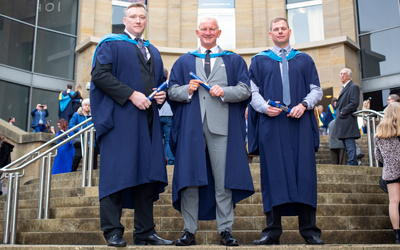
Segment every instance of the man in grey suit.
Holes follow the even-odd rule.
[[[357,121],[357,117],[353,116],[352,113],[356,111],[359,105],[360,94],[360,90],[359,86],[355,84],[352,80],[352,72],[349,68],[345,68],[341,70],[340,75],[343,86],[338,98],[336,105],[337,116],[336,120],[335,125],[331,133],[331,137],[336,138],[342,140],[348,157],[348,165],[358,165],[356,151],[355,139],[360,138],[360,132]]]
[[[171,129],[171,146],[176,153],[173,186],[173,197],[174,207],[181,212],[184,220],[184,235],[175,242],[177,246],[195,245],[195,235],[197,228],[198,220],[205,220],[216,219],[219,234],[221,235],[220,244],[231,246],[239,245],[238,241],[232,236],[232,227],[234,220],[234,203],[251,195],[254,191],[246,153],[244,145],[245,133],[245,123],[244,112],[251,93],[248,77],[247,66],[242,57],[229,51],[223,51],[217,44],[217,38],[221,35],[216,18],[201,18],[196,34],[200,39],[201,45],[199,49],[188,53],[179,58],[171,70],[170,85],[168,96],[171,101],[171,106],[174,110],[174,116]],[[191,70],[213,87],[209,91],[201,86],[201,81],[190,79],[188,74]],[[205,195],[201,194],[206,190],[213,190]],[[211,203],[215,203],[215,207],[207,208]],[[212,174],[211,179],[207,172]]]

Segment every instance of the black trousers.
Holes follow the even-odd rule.
[[[133,207],[134,205],[134,225],[135,231],[133,232],[134,244],[157,232],[154,230],[155,225],[153,219],[153,196],[156,183],[148,183],[131,188]],[[100,215],[101,229],[106,240],[110,237],[116,234],[124,235],[124,227],[120,222],[122,211],[122,191],[119,191],[108,196],[100,200]]]
[[[320,229],[316,227],[316,209],[309,205],[298,203],[298,215],[299,229],[300,233],[303,238],[307,238],[311,236],[316,236],[320,237],[321,233]],[[262,230],[262,236],[268,236],[275,240],[279,240],[281,233],[282,235],[281,214],[281,206],[275,206],[272,211],[266,213],[267,227]]]
[[[77,147],[74,146],[75,152],[73,159],[71,170],[71,172],[77,171],[80,162],[82,158],[82,153],[81,146]],[[99,149],[97,143],[95,147],[94,146],[93,161],[93,169],[97,169],[97,160],[99,153]],[[88,158],[87,159],[88,161]]]

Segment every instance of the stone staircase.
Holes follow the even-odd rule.
[[[336,166],[319,164],[317,168],[318,176],[318,195],[317,224],[322,230],[322,239],[328,244],[391,244],[393,240],[393,232],[388,215],[388,195],[380,190],[378,183],[381,173],[381,169],[361,166]],[[50,205],[50,220],[37,220],[38,179],[31,180],[23,185],[20,190],[17,230],[17,244],[42,245],[105,245],[105,241],[100,228],[98,192],[99,175],[97,169],[93,175],[93,181],[94,187],[86,188],[81,188],[81,172],[61,174],[53,176]],[[256,193],[252,196],[238,204],[235,211],[234,235],[242,245],[251,245],[253,240],[261,237],[261,231],[265,226],[265,217],[263,213],[260,183],[259,164],[250,164]],[[175,240],[182,235],[183,221],[181,215],[171,206],[171,184],[154,205],[154,218],[157,231],[161,237]],[[201,221],[196,236],[197,243],[206,246],[210,244],[218,244],[219,238],[215,221]],[[281,238],[281,244],[304,244],[304,240],[299,236],[297,217],[282,217],[284,232]],[[133,210],[124,210],[121,222],[125,227],[125,238],[129,244],[133,245]],[[0,201],[0,241],[3,233],[5,196],[1,196]],[[172,180],[173,166],[168,166],[169,184]]]

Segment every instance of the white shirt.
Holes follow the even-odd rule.
[[[130,37],[130,38],[134,39],[137,37],[135,36],[133,35],[126,29],[123,31],[128,34]],[[151,55],[147,47],[145,46],[146,51],[147,59],[150,59]],[[143,33],[141,37],[138,37],[139,38],[143,40],[144,40],[144,38]]]

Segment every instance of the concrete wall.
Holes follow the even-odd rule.
[[[7,141],[11,144],[14,145],[14,149],[11,155],[12,162],[23,156],[33,150],[41,146],[50,140],[54,138],[54,134],[40,133],[29,133],[14,126],[9,124],[5,120],[0,119],[0,132],[5,136]],[[32,179],[39,178],[40,160],[39,160],[25,167],[25,175],[20,180],[20,185]],[[45,148],[40,152],[43,152],[50,148],[50,146]],[[3,180],[3,185],[7,182]],[[20,173],[22,174],[22,170]]]

